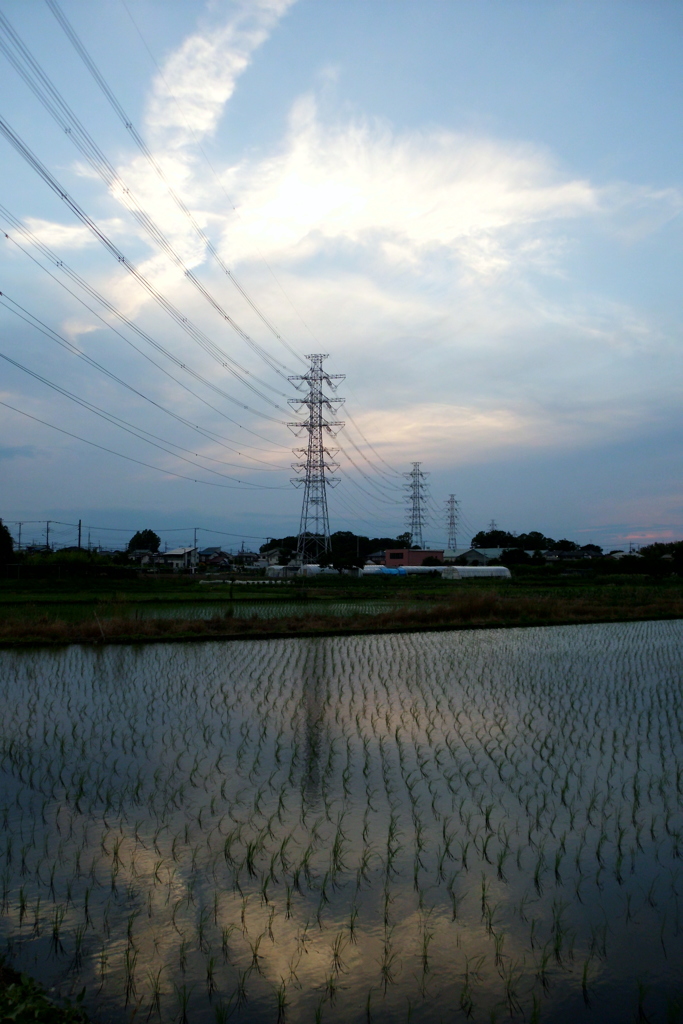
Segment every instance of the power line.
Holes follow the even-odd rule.
[[[102,373],[118,384],[144,400],[180,423],[225,448],[268,467],[268,471],[281,471],[283,467],[274,467],[271,463],[248,454],[239,452],[221,440],[220,436],[193,424],[183,417],[162,405],[122,379],[74,345],[21,306],[4,293],[0,291],[0,304],[49,339],[55,342],[72,354],[83,360],[88,365]],[[259,467],[246,467],[240,464],[222,463],[244,469],[259,469]]]
[[[402,474],[388,463],[368,440],[363,433],[358,425],[350,414],[348,414],[348,418],[368,446],[382,463],[395,475],[400,477]]]
[[[144,341],[179,368],[221,397],[244,409],[249,410],[243,403],[206,378],[176,356],[126,316],[46,246],[19,220],[0,204],[0,213],[13,226],[56,267]],[[103,324],[139,354],[187,392],[233,425],[268,443],[287,450],[287,446],[268,438],[238,422],[203,398],[158,363],[106,320],[81,297],[71,290],[18,242],[5,232],[4,237],[14,245],[37,266]],[[246,444],[256,450],[264,450],[255,446]]]
[[[0,116],[0,131],[17,151],[53,191],[58,195],[77,217],[144,289],[200,347],[269,405],[281,412],[286,410],[264,395],[232,368],[227,360],[232,360],[155,288],[147,278],[127,258],[96,223],[76,202],[25,144],[4,119]],[[284,422],[248,406],[243,403],[237,402],[246,410],[280,424]]]
[[[192,136],[197,148],[211,172],[217,185],[237,217],[240,218],[239,210],[226,190],[224,184],[198,138],[191,123],[185,118],[182,107],[173,92],[169,83],[146,41],[125,0],[120,0],[145,50],[166,88],[168,94],[180,112],[187,129]],[[278,287],[314,341],[318,341],[314,334],[287,293],[267,260],[261,251],[257,250],[262,261]],[[285,341],[286,345],[291,353],[301,362],[305,362],[305,358]]]
[[[345,428],[342,428],[346,438],[356,451],[367,464],[372,471],[380,475],[380,480],[374,482],[375,486],[384,489],[386,486],[395,490],[399,489],[399,485],[392,483],[386,483],[386,475],[380,470],[370,461],[362,450],[358,446]],[[360,467],[356,467],[361,472]],[[348,455],[346,456],[352,461]]]
[[[140,150],[164,184],[175,203],[188,219],[196,233],[220,267],[245,300],[277,339],[297,358],[302,358],[281,335],[272,323],[251,298],[226,265],[211,241],[201,228],[191,212],[182,199],[173,188],[156,159],[126,113],[70,23],[55,0],[46,0],[47,4],[83,62],[126,129]]]
[[[271,489],[286,489],[282,487],[273,487],[240,480],[235,477],[220,472],[209,467],[201,466],[177,452],[190,451],[166,439],[162,438],[111,413],[78,396],[27,367],[0,351],[0,358],[4,360],[99,417],[153,446],[191,465],[197,466],[203,470],[230,480],[234,480],[249,487]],[[169,445],[179,451],[171,451],[163,445]],[[204,457],[195,452],[195,457]],[[210,459],[219,463],[220,460]]]
[[[370,485],[370,486],[379,487],[376,481],[372,480],[360,467],[338,441],[338,449],[346,458],[351,464]],[[383,492],[379,492],[376,497],[371,495],[374,499],[385,504],[398,504],[402,503],[396,499],[388,497]]]
[[[166,475],[196,483],[232,490],[249,490],[251,485],[246,486],[223,484],[213,481],[203,480],[179,474],[173,471],[152,465],[84,438],[18,408],[4,401],[0,401],[0,405],[43,425],[47,426],[65,435],[83,442],[91,446],[144,467]],[[263,489],[275,490],[286,489],[277,487],[267,487],[263,484]]]
[[[59,126],[68,136],[112,192],[123,203],[134,218],[216,311],[257,354],[263,358],[273,370],[286,380],[285,376],[264,349],[253,340],[227,312],[195,275],[172,245],[164,233],[135,198],[118,173],[27,48],[4,15],[0,11],[0,25],[11,45],[0,38],[0,48],[15,69]],[[256,377],[221,350],[221,354],[230,361],[243,373]],[[262,385],[277,390],[261,380]]]
[[[218,530],[202,527],[163,528],[157,527],[154,532],[162,534],[172,532],[188,533],[194,530],[220,535],[248,539],[268,540],[267,535],[252,535]],[[139,528],[106,527],[83,523],[81,528],[105,532],[135,533]],[[3,519],[3,522],[15,525],[20,524],[34,524],[46,522],[46,520],[35,520],[35,521]],[[79,524],[50,520],[54,524],[78,529]]]

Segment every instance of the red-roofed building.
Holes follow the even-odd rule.
[[[424,564],[425,558],[435,558],[443,562],[444,550],[404,549],[386,549],[384,562],[385,566],[395,568],[402,566],[420,566]]]

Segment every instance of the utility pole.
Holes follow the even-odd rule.
[[[421,471],[421,462],[413,462],[411,471],[403,474],[410,481],[403,486],[407,491],[407,501],[408,505],[407,514],[407,521],[412,539],[412,544],[424,549],[423,535],[422,531],[426,521],[424,506],[427,488],[425,481],[427,474]]]
[[[344,422],[325,418],[325,409],[333,418],[344,399],[328,396],[323,389],[326,384],[334,393],[345,374],[328,374],[321,366],[327,354],[311,354],[306,356],[311,365],[306,374],[288,377],[298,390],[308,389],[304,397],[288,399],[289,404],[298,412],[308,408],[308,418],[304,423],[298,422],[287,424],[297,436],[308,433],[308,446],[292,449],[299,461],[291,467],[304,476],[292,478],[294,486],[303,486],[304,490],[297,546],[297,555],[302,565],[316,563],[321,554],[329,552],[331,547],[327,498],[327,487],[337,485],[338,479],[331,475],[340,466],[333,459],[339,449],[326,447],[326,435],[333,437],[344,426]]]
[[[78,524],[78,548],[80,551],[81,547],[81,541],[82,523],[81,519],[79,519]]]
[[[46,547],[49,552],[49,533],[50,521],[46,521]]]
[[[460,502],[456,498],[454,494],[450,494],[446,502],[446,506],[448,529],[448,540],[447,545],[449,550],[456,550],[457,546],[457,536],[459,521],[459,508]]]
[[[20,552],[21,548],[21,540],[22,526],[23,524],[20,520],[18,523],[19,530],[18,531],[18,549]]]
[[[194,543],[193,545],[196,550],[197,544],[197,529],[195,526],[194,531]]]

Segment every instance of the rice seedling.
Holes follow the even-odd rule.
[[[597,1015],[606,997],[630,1015],[625,996],[591,986],[592,964],[599,961],[614,979],[629,977],[622,949],[641,948],[640,975],[673,977],[682,952],[675,867],[680,861],[683,715],[674,692],[682,629],[676,622],[512,633],[416,635],[232,645],[229,659],[195,648],[101,649],[99,668],[84,649],[49,654],[49,669],[33,670],[47,656],[5,654],[0,684],[9,713],[0,725],[2,861],[0,931],[22,965],[50,946],[41,975],[52,985],[70,970],[82,973],[92,1009],[101,997],[164,1019],[211,1019],[270,1005],[274,1019],[343,1015],[375,987],[392,1020],[414,1014],[433,997],[478,1017],[507,1013],[538,1019],[556,983],[589,998]],[[325,962],[322,1001],[308,1003],[310,966],[320,954]],[[643,1006],[653,1020],[666,1018],[666,997],[650,989]],[[464,977],[453,977],[452,956],[465,957]],[[127,702],[120,701],[120,678],[126,678]],[[165,1003],[162,979],[172,987]]]

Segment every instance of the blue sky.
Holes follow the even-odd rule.
[[[0,114],[76,201],[156,288],[249,374],[258,396],[185,335],[2,137],[0,141],[0,203],[32,232],[30,240],[1,216],[0,291],[108,371],[110,376],[61,347],[1,305],[2,354],[148,435],[145,443],[6,361],[0,361],[0,515],[7,520],[51,519],[114,528],[159,527],[172,542],[188,539],[180,528],[226,530],[225,543],[297,531],[301,492],[292,488],[287,375],[304,365],[293,353],[329,352],[329,370],[345,374],[340,484],[330,495],[331,527],[384,535],[404,528],[402,473],[417,459],[430,474],[432,518],[424,539],[444,543],[443,504],[451,492],[463,503],[463,542],[492,518],[508,530],[534,529],[612,547],[682,536],[680,310],[683,8],[674,2],[387,2],[339,0],[85,3],[61,0],[62,9],[159,165],[229,269],[287,344],[282,343],[233,287],[99,91],[46,3],[0,0],[0,11],[115,169],[118,180],[103,182],[0,52]],[[225,323],[131,216],[130,207],[151,217],[202,285],[270,357],[267,363]],[[40,255],[35,238],[171,355],[160,354]],[[92,538],[107,544],[126,536],[102,530]],[[38,524],[24,527],[23,539],[41,536]]]

